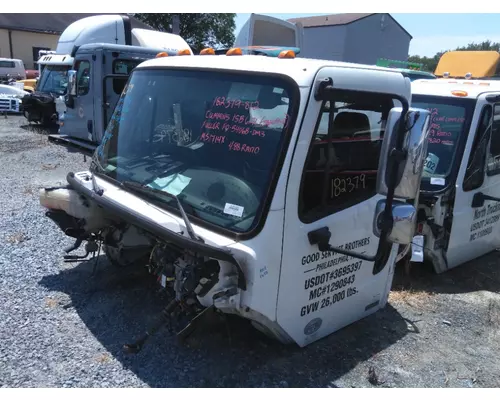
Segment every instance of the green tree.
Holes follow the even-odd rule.
[[[192,50],[196,53],[206,47],[220,48],[229,47],[234,43],[235,38],[234,34],[236,13],[184,13],[178,14],[179,18],[180,35],[191,46]],[[165,32],[171,32],[172,17],[176,14],[140,13],[142,14],[134,14],[134,17],[149,25],[154,29]]]

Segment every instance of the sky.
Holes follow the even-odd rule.
[[[456,14],[408,14],[391,13],[391,16],[413,36],[409,51],[410,55],[416,55],[432,57],[439,51],[453,49],[474,42],[481,42],[488,39],[494,42],[500,42],[500,29],[499,25],[500,15],[495,13],[487,14],[474,14],[470,13]],[[291,14],[261,13],[283,19],[327,14]],[[237,14],[235,21],[236,27],[236,35],[251,14]]]

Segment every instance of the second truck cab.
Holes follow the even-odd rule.
[[[427,109],[431,114],[431,129],[429,135],[428,153],[425,165],[420,194],[417,235],[412,244],[412,260],[416,262],[430,261],[438,274],[490,252],[500,246],[500,92],[500,80],[495,79],[500,60],[500,55],[495,51],[449,51],[441,57],[435,72],[438,79],[412,82],[412,106]]]
[[[432,263],[436,272],[441,273],[487,253],[500,246],[500,80],[471,79],[471,77],[482,77],[495,71],[496,65],[486,66],[479,62],[473,63],[472,55],[463,53],[443,58],[443,64],[449,60],[461,61],[438,66],[437,73],[446,77],[434,80],[412,82],[412,106],[427,109],[431,114],[431,129],[429,135],[428,153],[422,178],[418,220],[418,235],[412,246],[413,260],[419,262],[427,259]],[[490,60],[497,63],[499,53],[488,56]]]

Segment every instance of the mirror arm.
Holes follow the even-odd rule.
[[[329,241],[331,237],[331,233],[328,227],[323,227],[316,230],[309,232],[308,235],[309,243],[312,245],[318,245],[318,249],[323,252],[329,251],[340,254],[349,256],[363,260],[367,261],[372,262],[376,260],[376,256],[368,256],[363,254],[341,249],[330,245]]]
[[[487,200],[492,201],[500,202],[500,198],[495,197],[483,194],[482,192],[478,192],[474,194],[472,202],[472,208],[475,208],[482,207]]]

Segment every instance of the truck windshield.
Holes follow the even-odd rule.
[[[68,71],[70,68],[70,66],[53,65],[47,65],[43,70],[40,78],[38,87],[38,91],[48,93],[53,93],[57,95],[65,95],[68,81]]]
[[[270,188],[290,123],[293,118],[292,105],[297,101],[295,97],[296,85],[281,77],[221,72],[157,69],[142,69],[133,72],[118,102],[103,139],[95,154],[95,158],[104,174],[118,182],[131,181],[167,192],[178,197],[190,218],[238,233],[250,231],[257,224],[270,192]],[[177,210],[175,199],[172,203],[167,196],[157,195],[156,204]]]
[[[421,108],[429,110],[431,114],[431,124],[429,136],[428,152],[422,177],[421,190],[428,192],[439,191],[443,189],[451,183],[450,178],[456,162],[460,163],[461,157],[457,151],[461,142],[465,140],[471,121],[475,105],[475,99],[456,98],[426,95],[412,95],[412,107]]]

